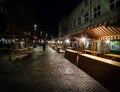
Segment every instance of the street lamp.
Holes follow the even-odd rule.
[[[70,41],[69,39],[68,39],[66,39],[66,43],[68,43],[69,45]]]
[[[37,25],[35,23],[34,25],[34,29],[36,32],[37,28]]]
[[[43,32],[41,30],[40,35],[41,37]]]
[[[108,40],[105,42],[109,44],[110,42],[110,40]]]
[[[35,40],[33,40],[33,44],[36,44],[34,45],[36,48],[37,43],[38,43],[36,31],[37,29],[37,24],[34,24],[34,32],[35,30],[34,34],[35,32],[34,37]]]
[[[45,36],[48,37],[48,34],[46,32]]]
[[[83,41],[81,42],[85,42],[85,40],[86,40],[83,36],[81,40]]]
[[[82,37],[81,41],[82,39],[82,49],[80,50],[85,50],[85,46],[86,48],[85,44],[86,38]]]

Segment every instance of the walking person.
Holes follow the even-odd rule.
[[[43,43],[43,51],[47,50],[46,49],[46,45],[47,44]]]

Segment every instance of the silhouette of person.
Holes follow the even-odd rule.
[[[46,49],[46,45],[47,44],[43,43],[43,48],[44,52]]]

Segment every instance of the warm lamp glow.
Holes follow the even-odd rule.
[[[36,31],[37,26],[38,25],[34,24],[34,30]]]
[[[60,41],[61,44],[64,42]]]
[[[60,41],[56,41],[59,43],[60,43]]]
[[[67,38],[66,43],[70,43],[70,40],[68,39]]]
[[[85,42],[86,39],[83,37],[82,40],[82,42]]]
[[[107,40],[106,43],[110,43],[110,40]]]
[[[34,23],[34,27],[37,27],[36,23],[35,25]]]

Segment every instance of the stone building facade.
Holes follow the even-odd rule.
[[[93,44],[99,44],[98,42],[99,40],[101,45],[102,43],[101,41],[111,40],[114,41],[119,41],[117,42],[116,42],[119,46],[116,48],[120,50],[120,12],[119,14],[120,8],[119,3],[120,5],[120,0],[84,0],[66,17],[62,19],[59,23],[59,38],[64,38],[62,39],[71,38],[69,39],[73,38],[77,40],[78,41],[82,36],[86,36],[86,38],[94,39],[96,43]],[[97,50],[97,48],[99,47],[95,46]],[[112,42],[111,44],[113,44]]]
[[[120,7],[119,5],[120,1],[118,0],[86,0],[82,2],[71,12],[71,13],[68,17],[62,18],[64,19],[60,21],[59,26],[59,36],[60,38],[62,33],[63,35],[61,36],[63,36],[65,32],[65,34],[75,32],[82,31],[88,29],[89,29],[98,25],[110,23],[112,24],[114,22],[119,23],[118,20],[119,22],[119,17],[120,13],[119,15]],[[118,23],[117,25],[119,25]]]

